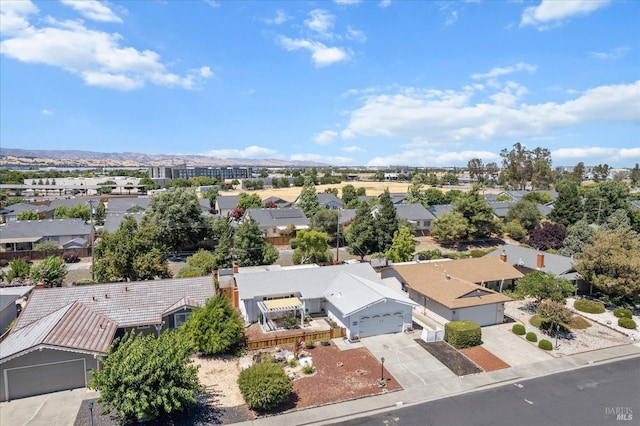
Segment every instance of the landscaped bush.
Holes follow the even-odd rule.
[[[289,400],[292,387],[292,383],[281,364],[268,361],[255,364],[241,372],[238,379],[238,383],[241,394],[251,409],[259,410],[263,411],[272,409]]]
[[[526,330],[523,324],[515,324],[512,328],[512,332],[517,335],[524,335],[526,334]]]
[[[542,324],[543,321],[539,314],[535,314],[530,318],[529,323],[533,326],[537,328],[540,328]]]
[[[314,365],[306,365],[302,367],[302,373],[306,375],[313,374],[313,373],[315,370],[316,369],[312,366]]]
[[[543,339],[539,341],[538,346],[541,349],[546,350],[548,351],[553,349],[553,345],[552,344],[549,340]]]
[[[288,363],[289,367],[294,368],[296,367],[298,363],[296,359],[292,358],[294,359],[289,360]]]
[[[576,300],[574,303],[574,308],[579,311],[595,314],[605,313],[605,307],[603,303],[597,301],[587,300],[581,299],[583,300]]]
[[[618,324],[619,326],[627,329],[635,329],[636,327],[636,323],[633,319],[624,317],[620,318],[619,317]]]
[[[294,316],[293,315],[289,315],[282,318],[281,322],[282,326],[286,329],[296,328],[299,324],[299,320]]]
[[[613,311],[614,316],[620,318],[627,318],[631,319],[632,317],[632,312],[630,309],[622,308],[615,308]]]
[[[470,256],[473,258],[477,258],[482,257],[486,255],[486,252],[482,250],[475,249],[470,251]]]
[[[480,326],[472,321],[454,321],[445,324],[445,331],[444,340],[446,341],[454,347],[460,349],[477,346],[481,344],[481,330]]]
[[[585,329],[592,326],[592,324],[587,320],[583,317],[579,315],[574,315],[571,320],[569,324],[570,329],[573,330],[581,329]]]
[[[537,342],[537,335],[533,332],[528,332],[526,335],[526,340],[527,340],[531,342]]]
[[[305,345],[307,349],[311,349],[315,347],[314,342],[311,340],[306,340],[305,343]]]

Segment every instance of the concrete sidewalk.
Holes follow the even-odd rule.
[[[558,358],[552,358],[542,361],[515,366],[511,368],[461,377],[445,375],[441,377],[434,375],[421,386],[414,386],[400,391],[317,407],[241,423],[245,425],[280,425],[284,424],[307,425],[334,424],[369,414],[396,409],[405,406],[439,399],[459,394],[525,380],[602,363],[640,356],[640,344],[629,344]],[[393,351],[385,352],[392,360]]]

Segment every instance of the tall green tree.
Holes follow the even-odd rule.
[[[291,243],[295,247],[292,258],[294,264],[330,263],[332,259],[332,255],[329,249],[328,242],[328,237],[326,233],[313,230],[299,230],[295,238]]]
[[[421,175],[415,175],[412,179],[411,183],[407,190],[407,196],[406,200],[405,200],[407,204],[425,204],[426,200],[424,194],[424,187],[423,180]]]
[[[495,216],[494,211],[480,192],[480,188],[478,184],[474,184],[471,190],[454,202],[454,211],[460,213],[468,221],[468,225],[466,238],[471,239],[489,237],[493,234],[499,233],[501,228]]]
[[[638,187],[640,184],[640,164],[636,163],[630,174],[630,181],[633,188]]]
[[[623,181],[612,180],[609,180],[593,185],[588,186],[584,191],[584,197],[585,199],[583,207],[585,213],[588,221],[600,225],[616,210],[622,209],[628,212],[631,212],[630,197],[630,189],[627,183]]]
[[[224,268],[228,268],[232,267],[233,262],[232,249],[231,245],[233,237],[233,231],[226,218],[220,218],[223,219],[216,235],[218,241],[214,249],[214,256],[215,266],[217,269]]]
[[[435,205],[448,204],[449,200],[444,192],[436,188],[427,188],[423,194],[423,205],[426,207]]]
[[[350,184],[348,184],[342,187],[342,200],[346,206],[347,205],[352,201],[352,200],[357,199],[357,195],[356,190],[354,186]]]
[[[314,181],[312,177],[307,177],[304,181],[301,191],[298,204],[304,212],[307,217],[313,216],[319,207],[318,197]]]
[[[579,220],[584,217],[584,210],[581,197],[578,190],[578,183],[573,179],[565,178],[559,182],[556,188],[558,195],[554,205],[553,209],[549,215],[549,219],[566,227],[573,225]]]
[[[377,242],[377,246],[374,252],[378,252],[385,253],[391,246],[394,234],[399,228],[399,221],[397,217],[397,212],[390,195],[388,188],[387,187],[380,196],[380,207],[377,211],[374,222]]]
[[[58,206],[54,211],[55,218],[60,219],[70,219],[74,218],[81,219],[85,221],[89,220],[91,216],[91,211],[89,205],[77,204],[69,207],[62,205]]]
[[[16,216],[16,220],[21,221],[37,220],[41,219],[40,215],[34,211],[32,210],[25,210],[21,212]]]
[[[443,214],[437,217],[431,230],[431,235],[435,237],[439,242],[450,243],[465,238],[467,235],[469,224],[468,220],[459,212],[454,211],[452,212]]]
[[[245,218],[235,231],[234,242],[234,251],[237,262],[239,266],[254,266],[266,264],[272,264],[277,258],[277,251],[272,245],[265,242],[263,233],[260,229],[257,222],[251,218]]]
[[[329,236],[329,244],[335,244],[338,230],[338,220],[339,212],[336,210],[329,210],[321,207],[310,219],[310,225],[313,230],[325,233]]]
[[[251,194],[247,193],[241,193],[237,205],[237,207],[242,209],[246,211],[247,209],[252,208],[259,208],[263,207],[261,198],[258,194],[254,193]]]
[[[204,239],[208,232],[206,222],[202,213],[201,207],[195,194],[192,190],[184,189],[175,189],[177,190],[156,194],[151,198],[149,206],[142,218],[141,225],[153,224],[158,228],[161,240],[172,250],[177,250],[183,247],[191,247]]]
[[[104,404],[103,414],[115,409],[123,423],[127,424],[156,418],[161,415],[180,412],[197,402],[197,395],[204,390],[199,383],[197,375],[198,368],[192,364],[190,357],[191,349],[187,342],[172,331],[166,331],[158,337],[151,335],[137,335],[132,331],[117,340],[111,345],[108,356],[102,361],[100,370],[93,370],[89,387],[100,391],[98,402]]]
[[[582,276],[586,283],[591,284],[596,288],[604,293],[614,296],[622,297],[631,301],[636,300],[640,295],[640,236],[629,228],[624,228],[612,233],[602,232],[596,233],[592,243],[584,246],[581,254],[576,258],[575,269]]]
[[[37,283],[42,282],[47,287],[60,287],[68,271],[64,259],[59,256],[48,256],[42,261],[31,268],[30,275],[32,281]]]
[[[187,257],[186,262],[189,266],[201,269],[205,275],[211,274],[216,267],[216,262],[215,255],[209,251],[204,249],[200,249],[195,253],[191,256]]]
[[[25,260],[21,258],[17,258],[12,260],[9,264],[9,270],[6,277],[8,282],[10,283],[14,280],[24,280],[30,277],[31,265]]]
[[[469,161],[467,166],[469,173],[470,177],[477,182],[483,182],[485,178],[485,167],[482,160],[478,158],[474,158]]]
[[[237,310],[233,308],[228,298],[220,293],[206,300],[205,307],[195,309],[181,331],[196,351],[200,352],[206,355],[214,355],[230,352],[240,344],[244,335],[244,323]]]
[[[140,228],[134,217],[127,216],[116,231],[112,232],[105,231],[96,245],[94,251],[94,262],[92,268],[93,273],[97,281],[101,282],[145,280],[159,278],[170,278],[172,274],[168,266],[167,249],[162,243],[159,230],[152,223]]]
[[[569,228],[567,236],[563,242],[563,246],[559,249],[558,254],[569,257],[577,255],[582,252],[582,248],[586,245],[591,244],[596,231],[596,226],[588,223],[585,219],[581,219]]]
[[[506,219],[509,222],[516,220],[527,230],[527,232],[532,230],[540,223],[542,216],[535,202],[522,199],[511,206],[508,211]]]
[[[345,228],[345,238],[348,244],[348,249],[349,253],[358,256],[363,260],[365,256],[369,255],[377,251],[377,243],[374,220],[368,205],[364,204],[357,208],[355,217],[351,223]]]
[[[386,254],[387,259],[393,262],[407,262],[412,259],[417,245],[417,242],[413,240],[413,236],[408,227],[402,227],[394,233],[392,244]]]

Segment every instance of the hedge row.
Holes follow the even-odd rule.
[[[481,344],[481,329],[479,325],[472,321],[455,321],[445,324],[445,331],[444,340],[457,349],[462,349],[477,346]]]
[[[574,301],[574,307],[576,310],[588,313],[596,314],[605,313],[605,307],[603,303],[597,301],[587,300],[582,299]]]

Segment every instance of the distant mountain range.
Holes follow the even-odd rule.
[[[275,159],[224,159],[201,155],[176,155],[131,153],[127,152],[121,153],[110,153],[75,150],[35,150],[11,148],[0,148],[0,166],[23,167],[136,167],[163,166],[176,166],[180,165],[193,166],[248,166],[257,167],[261,166],[268,167],[325,167],[329,164],[314,162],[290,161]]]

